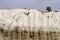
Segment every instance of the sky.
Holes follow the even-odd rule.
[[[60,0],[0,0],[0,8],[33,8],[44,11],[46,10],[46,7],[50,6],[51,7],[53,11],[57,11],[55,10],[60,11]]]

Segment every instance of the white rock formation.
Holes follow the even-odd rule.
[[[0,28],[3,28],[5,30],[14,30],[15,27],[17,27],[22,30],[27,30],[34,31],[32,30],[36,31],[40,30],[45,31],[60,31],[60,12],[45,12],[39,11],[35,9],[0,9]],[[30,29],[29,30],[29,28],[30,28]]]

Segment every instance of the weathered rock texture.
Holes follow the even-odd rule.
[[[44,12],[34,9],[0,9],[0,40],[60,40],[60,12]]]

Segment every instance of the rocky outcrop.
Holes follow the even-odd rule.
[[[34,9],[0,9],[0,39],[3,40],[53,40],[51,39],[56,40],[54,39],[60,40],[60,12],[45,12]],[[56,35],[56,36],[55,37],[55,35]]]

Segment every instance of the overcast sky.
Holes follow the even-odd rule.
[[[35,8],[41,10],[45,10],[46,7],[49,6],[55,11],[56,10],[60,11],[60,0],[0,0],[0,8]]]

